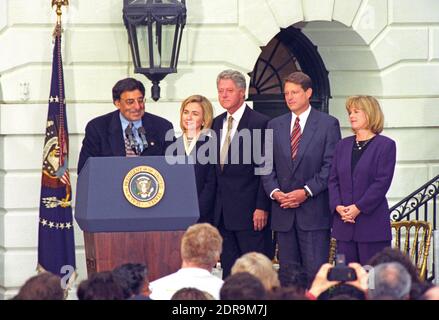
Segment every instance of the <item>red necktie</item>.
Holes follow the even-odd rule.
[[[294,160],[296,157],[300,140],[301,136],[301,130],[299,122],[301,118],[297,117],[296,118],[293,129],[291,135],[291,151],[292,159]]]

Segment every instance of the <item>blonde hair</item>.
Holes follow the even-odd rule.
[[[367,124],[367,129],[371,130],[373,133],[378,134],[383,131],[384,123],[384,115],[377,99],[371,96],[364,96],[360,95],[358,96],[353,96],[349,97],[346,101],[346,109],[349,113],[353,107],[354,108],[361,110],[366,114]]]
[[[183,126],[183,122],[182,119],[184,108],[190,103],[199,103],[203,111],[203,122],[202,129],[210,129],[213,119],[213,108],[211,102],[205,97],[201,95],[191,95],[182,102],[180,110],[180,127],[184,133],[186,131]]]
[[[208,268],[212,268],[217,262],[222,251],[222,244],[223,240],[217,228],[207,223],[199,223],[189,227],[184,234],[181,241],[181,254],[182,260],[193,263],[201,267]]]
[[[231,270],[231,275],[242,272],[247,272],[251,274],[260,280],[264,286],[266,290],[272,290],[273,288],[280,287],[280,283],[277,272],[274,270],[272,262],[264,255],[260,253],[254,252],[250,252],[245,254],[236,260]]]

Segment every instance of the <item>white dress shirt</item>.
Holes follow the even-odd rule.
[[[290,133],[292,132],[296,118],[299,117],[299,121],[301,132],[302,135],[308,118],[311,111],[311,106],[309,105],[307,109],[302,113],[298,116],[293,112],[291,112],[292,116],[290,127]],[[310,188],[306,185],[304,187],[308,192],[312,197],[313,195],[313,194]],[[274,192],[279,191],[281,190],[277,188],[270,193],[270,198],[274,200],[273,196]]]
[[[244,102],[232,115],[227,112],[227,116],[224,120],[222,129],[221,134],[221,147],[223,146],[227,132],[227,128],[228,124],[227,121],[230,115],[233,119],[231,134],[229,139],[232,140],[234,135],[235,134],[240,121],[242,117],[246,107],[246,103]]]
[[[302,113],[298,116],[292,112],[292,119],[290,127],[290,133],[292,132],[296,118],[299,117],[299,122],[301,130],[301,134],[303,134],[304,129],[308,118],[311,111],[311,107],[309,105],[307,109],[307,110]]]
[[[156,280],[150,283],[150,287],[151,291],[150,298],[154,300],[170,300],[173,294],[177,291],[183,288],[192,287],[207,292],[212,295],[215,299],[219,299],[219,293],[224,281],[216,276],[211,274],[208,270],[200,268],[182,268],[174,273]]]
[[[128,126],[130,122],[132,122],[133,126],[132,130],[133,132],[134,137],[136,140],[139,146],[140,150],[140,152],[143,152],[143,143],[139,134],[138,130],[142,125],[142,120],[140,119],[135,121],[131,121],[127,120],[122,114],[123,113],[119,113],[122,129],[122,134],[124,142],[125,140],[125,131]]]

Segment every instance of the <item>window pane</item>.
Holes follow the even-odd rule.
[[[147,26],[138,26],[137,28],[136,26],[138,44],[140,60],[140,67],[144,68],[148,68],[150,67],[149,54],[149,49],[150,51],[147,33]]]

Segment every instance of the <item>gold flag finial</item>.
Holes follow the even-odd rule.
[[[69,4],[69,0],[52,0],[52,7],[56,6],[57,21],[53,34],[54,36],[58,35],[62,32],[61,27],[61,18],[62,12],[61,7],[64,6],[68,6]]]
[[[61,7],[63,6],[67,6],[69,5],[69,1],[67,0],[52,0],[52,7],[55,6],[56,6],[57,22],[59,25],[61,22],[61,18],[62,12]]]

